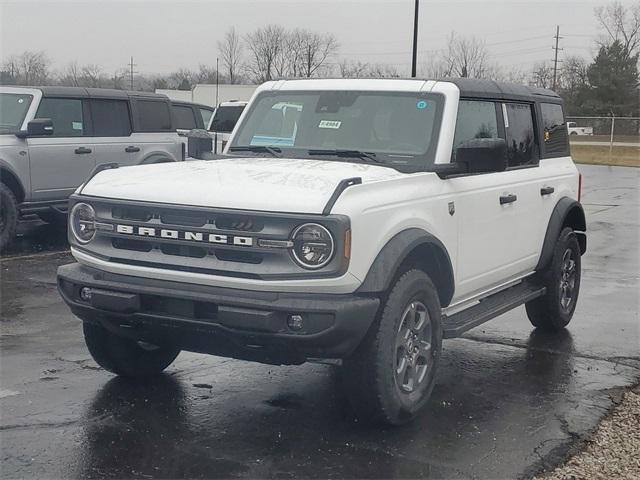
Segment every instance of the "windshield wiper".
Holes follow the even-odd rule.
[[[261,152],[266,152],[270,154],[275,157],[280,157],[282,150],[278,147],[267,146],[259,145],[253,145],[251,146],[235,146],[229,147],[229,151],[245,151],[263,153]]]
[[[376,154],[372,152],[366,152],[357,150],[323,149],[312,149],[307,151],[309,155],[315,155],[319,156],[324,155],[331,155],[339,157],[348,158],[357,158],[368,161],[376,163],[384,163],[384,161],[380,159],[376,158]]]

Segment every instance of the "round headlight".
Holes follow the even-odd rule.
[[[293,246],[292,251],[293,257],[302,267],[310,269],[317,269],[322,267],[329,263],[334,253],[334,241],[329,231],[321,225],[312,223],[308,223],[300,226],[295,229],[292,235]]]
[[[84,244],[89,242],[94,238],[96,230],[95,227],[95,211],[89,204],[83,203],[78,203],[72,208],[70,216],[70,226],[73,234],[77,241]]]

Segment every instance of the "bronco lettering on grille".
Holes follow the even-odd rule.
[[[122,234],[149,237],[157,237],[165,239],[171,239],[220,244],[250,247],[254,245],[254,239],[250,237],[228,235],[224,234],[197,232],[168,229],[118,224],[116,227],[116,232]]]

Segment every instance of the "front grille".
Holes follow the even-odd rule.
[[[95,239],[81,248],[113,262],[180,271],[247,278],[294,278],[298,276],[327,276],[345,270],[345,262],[339,255],[321,272],[311,272],[300,267],[294,260],[285,243],[297,226],[310,221],[320,221],[312,217],[295,214],[281,214],[209,208],[173,206],[140,202],[126,202],[82,198],[94,207],[99,224]],[[343,216],[322,216],[319,220],[333,232],[336,243],[336,252],[343,252],[342,240],[349,224]],[[270,243],[263,240],[281,241]]]

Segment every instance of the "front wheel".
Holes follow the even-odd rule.
[[[0,183],[0,251],[9,245],[13,240],[15,236],[18,219],[18,205],[15,197],[13,193],[4,183]]]
[[[428,400],[433,389],[436,370],[440,356],[442,339],[440,302],[436,289],[429,277],[423,271],[411,270],[402,275],[392,287],[376,321],[354,354],[343,361],[345,386],[347,394],[358,418],[394,425],[406,423],[415,417]]]
[[[555,246],[551,262],[547,268],[541,272],[542,283],[546,288],[546,294],[525,304],[528,318],[535,327],[550,331],[557,331],[562,329],[570,322],[576,307],[581,281],[581,254],[577,237],[571,228],[564,228],[560,234]]]
[[[173,362],[179,353],[179,349],[151,345],[116,335],[97,324],[83,322],[83,330],[86,344],[90,353],[95,361],[104,369],[121,376],[128,377],[147,377],[159,374]]]

